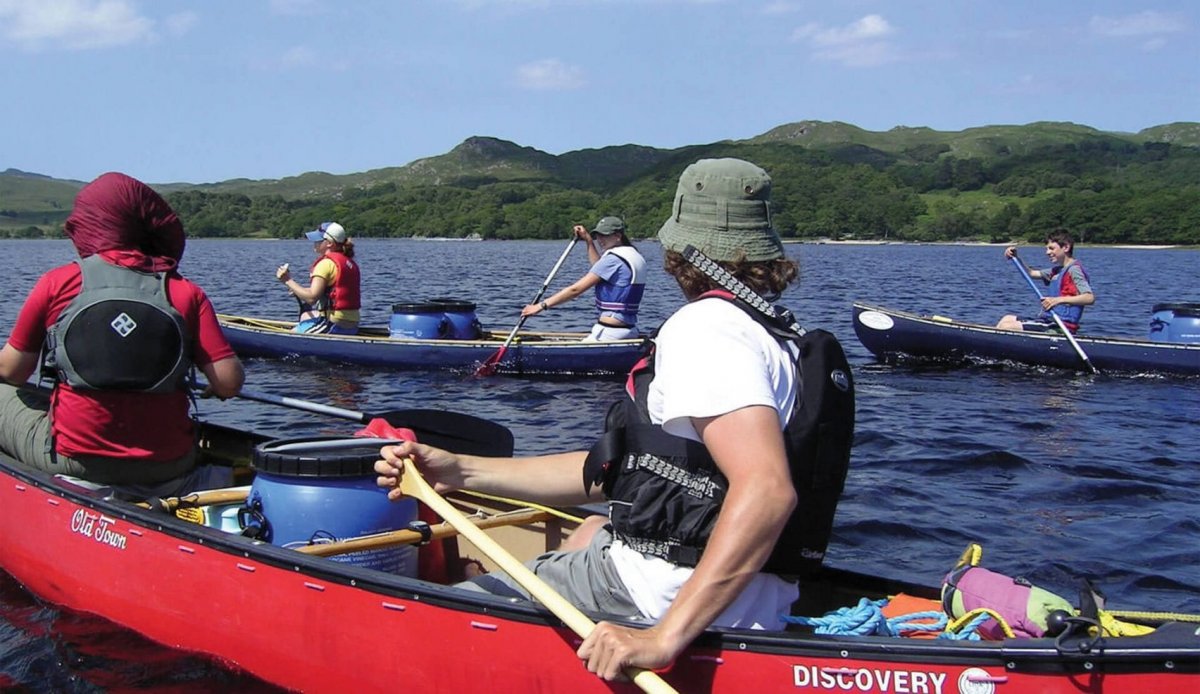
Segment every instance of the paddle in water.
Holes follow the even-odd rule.
[[[1083,362],[1093,374],[1100,374],[1099,370],[1092,363],[1086,353],[1062,320],[1060,316],[1052,310],[1045,310],[1051,317],[1059,329],[1071,345]],[[1014,254],[1010,258],[1021,274],[1035,293],[1040,301],[1044,298],[1041,291],[1036,285],[1026,270],[1024,265]]]
[[[522,316],[507,337],[503,345],[479,366],[475,373],[476,376],[490,376],[496,373],[498,366],[509,346],[527,318],[527,316]],[[531,303],[535,304],[539,302],[553,279],[565,261],[570,252],[578,240],[578,236],[573,236],[562,254],[549,273],[539,291]]]

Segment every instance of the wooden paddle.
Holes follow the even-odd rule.
[[[490,376],[495,374],[499,364],[512,341],[528,317],[522,316],[507,337],[503,345],[479,366],[475,373],[476,376]],[[574,235],[546,278],[541,288],[531,303],[538,303],[579,238]]]
[[[1094,366],[1081,346],[1056,312],[1049,310],[1048,312],[1059,329],[1084,363],[1093,374],[1100,374],[1099,370]],[[1040,302],[1044,297],[1026,270],[1023,263],[1014,255],[1010,258],[1036,295]]]
[[[595,627],[595,623],[565,599],[433,489],[419,472],[411,459],[405,459],[400,485],[402,492],[423,502],[457,530],[548,609],[581,638],[586,638]],[[629,668],[626,672],[637,686],[646,692],[671,693],[676,691],[654,672],[638,668]]]
[[[511,457],[515,440],[510,430],[500,424],[474,416],[450,411],[427,409],[415,409],[397,410],[374,414],[363,413],[299,399],[257,392],[243,388],[237,397],[315,413],[328,415],[366,424],[374,419],[382,419],[392,426],[412,429],[422,442],[457,453],[495,457]],[[206,384],[194,382],[193,387],[203,389]]]

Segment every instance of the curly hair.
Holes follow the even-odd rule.
[[[771,300],[775,299],[790,285],[799,279],[799,269],[797,263],[787,257],[774,260],[749,262],[741,259],[732,262],[718,261],[718,265],[759,294]],[[719,288],[717,284],[689,262],[679,252],[667,250],[664,253],[664,270],[675,278],[687,299],[691,300],[707,291]]]

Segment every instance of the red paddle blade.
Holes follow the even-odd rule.
[[[475,376],[490,376],[495,374],[498,368],[498,365],[506,351],[506,347],[502,347],[480,365],[475,372]]]

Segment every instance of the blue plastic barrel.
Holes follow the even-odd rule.
[[[452,339],[456,340],[475,339],[480,337],[482,329],[475,312],[476,304],[449,298],[437,298],[419,302],[393,304],[388,333],[393,337],[416,339]]]
[[[389,327],[389,336],[415,339],[448,339],[451,329],[451,324],[445,313],[443,306],[432,302],[402,303],[393,304]]]
[[[417,500],[388,501],[385,490],[376,486],[373,467],[383,441],[378,439],[329,437],[308,437],[267,442],[256,447],[253,457],[256,473],[246,503],[239,511],[239,527],[251,529],[248,533],[278,546],[291,547],[339,540],[408,528],[418,515]],[[411,545],[400,546],[335,555],[331,559],[400,575],[416,577],[418,567],[417,548]]]
[[[1200,343],[1200,303],[1163,303],[1154,305],[1149,328],[1149,340],[1156,342],[1189,343],[1193,344]]]
[[[476,314],[476,305],[470,302],[449,298],[435,298],[428,301],[441,306],[444,314],[450,325],[448,336],[451,339],[469,340],[478,339],[482,333],[482,328]]]

